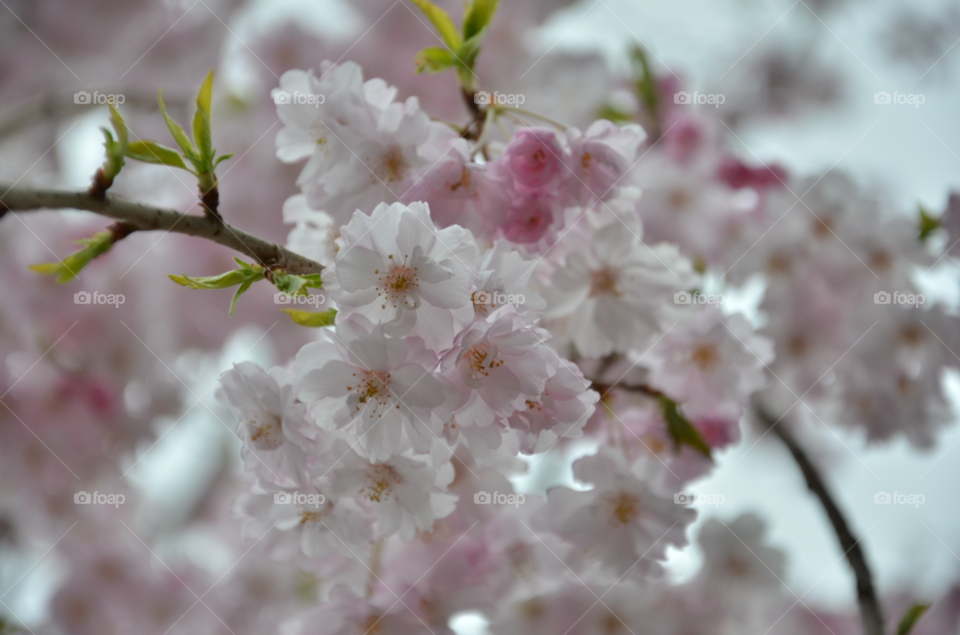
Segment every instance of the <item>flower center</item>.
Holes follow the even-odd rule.
[[[390,405],[392,394],[389,388],[391,374],[387,372],[363,371],[362,376],[356,386],[346,386],[349,393],[348,402],[353,404],[356,412],[360,412],[361,408],[365,409],[370,407],[370,416],[377,414],[378,418],[382,416],[384,410]]]
[[[626,525],[639,516],[640,512],[640,502],[637,497],[625,492],[620,492],[608,500],[609,508],[609,519],[612,524]]]
[[[465,191],[470,189],[472,180],[472,176],[469,169],[465,166],[463,166],[460,178],[460,180],[454,183],[446,183],[452,192],[456,192],[461,186]]]
[[[703,372],[708,372],[715,368],[720,359],[719,352],[714,344],[701,344],[696,346],[691,354],[691,361]]]
[[[375,185],[379,182],[390,183],[395,183],[405,178],[410,168],[409,164],[401,148],[395,145],[391,145],[387,149],[374,163],[374,175],[372,181]]]
[[[300,510],[300,524],[315,523],[320,521],[322,513],[318,511]]]
[[[367,476],[369,483],[359,490],[360,495],[365,497],[372,502],[382,502],[389,499],[392,494],[394,486],[402,482],[402,479],[391,466],[387,465],[379,464],[373,466]]]
[[[413,292],[419,287],[418,268],[399,264],[390,268],[385,274],[381,274],[379,269],[374,272],[378,275],[378,285],[379,291],[378,296],[383,298],[382,310],[389,304],[396,308],[402,303],[408,308],[416,308],[420,302],[413,296]],[[389,258],[393,258],[392,254]]]
[[[272,413],[264,412],[257,417],[249,421],[251,442],[259,449],[263,450],[268,449],[274,449],[282,445],[281,419]]]
[[[618,289],[618,275],[616,271],[609,267],[604,267],[591,273],[591,285],[590,296],[605,295],[610,295],[619,297],[621,294]]]
[[[676,188],[671,191],[668,196],[668,205],[672,211],[677,212],[683,211],[688,207],[692,200],[690,195],[684,188]]]
[[[487,341],[476,345],[470,349],[463,355],[462,359],[468,366],[474,379],[483,376],[489,376],[489,371],[500,366],[504,363],[502,360],[497,360],[495,350],[491,355],[490,345]]]

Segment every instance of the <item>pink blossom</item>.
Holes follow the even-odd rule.
[[[550,189],[564,175],[568,152],[562,146],[555,132],[545,128],[525,128],[518,131],[505,149],[500,161],[518,188],[542,191]]]

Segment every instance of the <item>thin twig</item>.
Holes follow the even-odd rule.
[[[235,250],[253,259],[259,264],[272,269],[280,269],[295,276],[322,272],[322,265],[279,246],[254,236],[209,216],[192,215],[130,201],[108,193],[101,201],[84,191],[63,191],[44,188],[16,187],[0,184],[0,208],[15,212],[26,212],[47,209],[74,209],[87,211],[125,222],[137,230],[144,231],[166,231],[203,238]]]
[[[865,635],[884,635],[884,626],[882,610],[874,588],[872,574],[858,540],[853,534],[846,519],[828,489],[817,468],[802,447],[785,426],[778,425],[779,421],[766,411],[755,400],[754,411],[762,422],[783,442],[800,468],[809,489],[821,502],[839,540],[841,548],[855,575],[858,600]]]

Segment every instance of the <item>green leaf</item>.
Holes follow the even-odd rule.
[[[645,49],[639,45],[635,45],[631,52],[631,61],[634,69],[635,83],[635,88],[648,114],[656,120],[659,115],[659,91],[654,74],[652,73]]]
[[[924,241],[936,230],[941,227],[941,222],[939,218],[931,214],[922,204],[919,208],[919,240]]]
[[[170,279],[180,285],[195,289],[220,289],[235,286],[243,283],[251,278],[255,281],[264,278],[261,271],[259,277],[255,277],[245,270],[237,269],[216,276],[208,277],[193,278],[183,275],[179,276],[172,274],[169,275]]]
[[[104,192],[112,184],[114,179],[120,172],[125,162],[124,158],[128,145],[129,131],[120,113],[113,105],[109,104],[111,124],[116,136],[106,128],[100,128],[104,136],[105,158],[102,168],[102,180],[101,184]]]
[[[466,9],[462,25],[463,39],[468,40],[487,27],[492,19],[498,5],[498,0],[473,0]]]
[[[930,607],[932,605],[915,604],[906,611],[897,628],[896,635],[908,635],[911,631],[917,622]]]
[[[230,303],[229,315],[232,316],[240,296],[244,293],[256,282],[265,278],[265,271],[263,267],[247,263],[235,258],[234,260],[240,265],[239,269],[232,270],[217,276],[193,278],[183,275],[169,275],[170,279],[179,284],[194,289],[218,289],[239,286]]]
[[[680,412],[676,403],[665,395],[660,395],[657,400],[663,414],[671,437],[677,450],[683,445],[687,445],[710,458],[711,450],[698,431]]]
[[[330,326],[334,325],[335,317],[337,313],[336,309],[329,309],[324,311],[316,312],[305,311],[294,309],[282,309],[282,311],[288,314],[295,323],[302,326],[314,328]]]
[[[127,157],[144,162],[170,166],[188,170],[179,153],[172,149],[150,140],[138,140],[128,145],[126,153]]]
[[[462,41],[460,34],[454,23],[448,13],[428,0],[411,0],[414,4],[418,6],[435,27],[443,40],[450,49],[456,49],[461,45]]]
[[[30,265],[29,269],[44,275],[57,275],[57,283],[65,283],[74,279],[87,264],[97,257],[107,252],[114,243],[114,234],[109,231],[103,231],[95,234],[91,237],[78,240],[76,244],[83,244],[84,248],[64,258],[62,262]]]
[[[214,71],[211,70],[202,85],[196,99],[197,108],[192,121],[193,140],[199,152],[199,159],[204,168],[197,171],[213,171],[213,152],[211,126],[211,108]]]
[[[213,163],[214,170],[220,163],[229,159],[233,157],[235,153],[229,153],[224,155],[219,156]]]
[[[228,313],[228,317],[232,317],[240,296],[248,290],[256,280],[248,279],[241,283],[234,295],[231,301]]]
[[[479,32],[463,42],[461,46],[456,49],[455,55],[461,65],[471,72],[471,73],[481,49],[482,42],[487,31],[485,27]]]
[[[186,158],[194,163],[198,162],[199,158],[193,145],[181,127],[167,114],[162,97],[162,89],[158,90],[158,101],[161,112],[168,128],[177,144]]]
[[[110,121],[113,128],[116,132],[120,149],[125,150],[128,144],[129,134],[125,122],[117,109],[111,104],[109,104],[110,116]]]
[[[440,47],[427,47],[419,52],[415,58],[416,70],[417,74],[424,71],[436,73],[458,65],[457,57],[448,49]]]
[[[599,108],[596,114],[596,119],[605,119],[618,124],[627,123],[631,122],[632,118],[630,114],[623,111],[611,104],[605,104]]]
[[[280,272],[274,272],[273,277],[274,284],[278,290],[290,296],[297,295],[306,295],[308,288],[319,288],[323,285],[320,274],[309,274],[305,276],[297,276]]]

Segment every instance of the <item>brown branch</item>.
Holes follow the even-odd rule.
[[[475,141],[479,139],[483,131],[486,118],[486,112],[476,101],[476,92],[461,87],[461,94],[472,119],[471,123],[464,127],[462,137],[468,139]]]
[[[803,474],[808,488],[820,501],[837,536],[842,550],[855,575],[858,600],[865,635],[884,635],[884,624],[882,610],[874,588],[872,574],[858,540],[854,536],[846,519],[828,489],[817,468],[793,435],[762,407],[754,400],[754,410],[760,420],[784,443]]]
[[[0,184],[0,210],[5,209],[14,212],[26,212],[44,209],[74,209],[88,211],[123,222],[124,231],[167,231],[206,239],[239,252],[253,259],[259,264],[272,269],[280,269],[295,276],[321,272],[324,266],[277,245],[266,241],[209,216],[198,216],[146,205],[108,194],[101,200],[84,191],[63,191],[44,188],[16,187]]]

